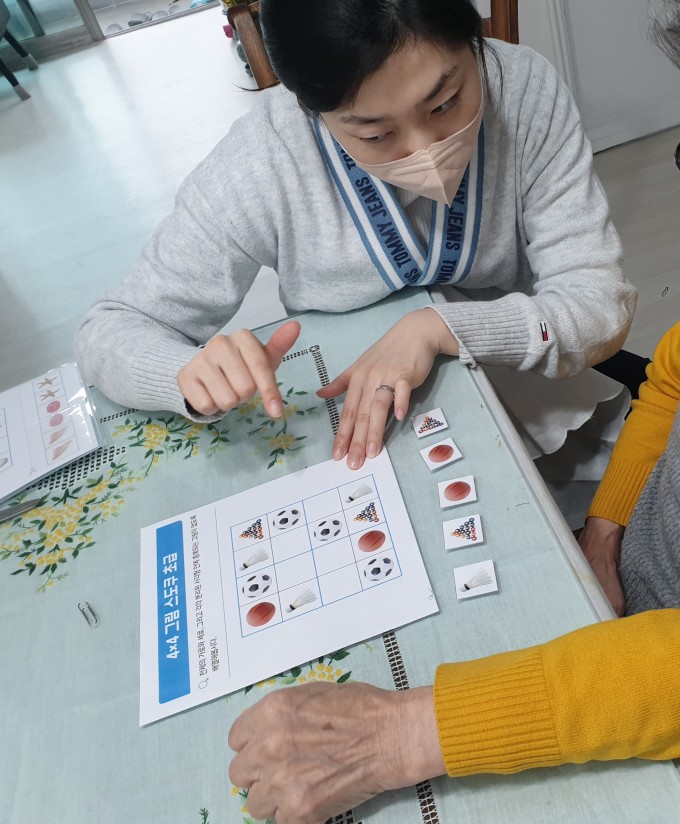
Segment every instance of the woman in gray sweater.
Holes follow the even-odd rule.
[[[392,403],[397,420],[406,417],[411,390],[424,381],[438,353],[459,357],[463,364],[488,363],[559,379],[574,376],[618,350],[628,332],[637,296],[622,274],[621,251],[574,102],[553,68],[531,49],[483,40],[481,20],[470,0],[262,0],[261,18],[266,46],[282,86],[260,93],[252,111],[237,123],[180,188],[174,212],[163,222],[127,277],[91,308],[78,331],[77,354],[85,375],[115,401],[134,407],[173,410],[200,420],[217,417],[260,391],[266,412],[275,417],[282,412],[274,371],[300,331],[297,321],[287,322],[263,345],[247,330],[224,336],[218,333],[238,308],[261,266],[273,267],[279,275],[281,300],[288,311],[343,312],[371,304],[404,287],[446,286],[448,301],[409,314],[319,394],[326,398],[347,392],[333,455],[355,467],[380,450],[385,422]]]

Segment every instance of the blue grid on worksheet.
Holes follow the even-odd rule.
[[[273,558],[272,546],[272,561],[265,564],[255,564],[255,573],[237,568],[236,553],[244,550],[234,548],[235,525],[230,528],[230,534],[236,586],[236,601],[239,605],[239,614],[241,637],[249,636],[283,624],[334,603],[338,603],[373,588],[386,585],[402,575],[397,551],[381,499],[380,491],[373,474],[358,477],[352,487],[366,483],[371,484],[376,492],[365,496],[365,501],[344,501],[340,495],[340,489],[350,485],[330,487],[304,499],[294,499],[289,503],[263,514],[258,514],[244,520],[238,527],[247,522],[254,524],[259,520],[267,524],[269,539],[262,538],[251,545],[251,551],[256,552],[258,544],[267,540],[271,547],[271,518],[284,510],[300,506],[304,514],[304,522],[287,534],[306,529],[307,548],[278,562]],[[310,554],[314,565],[315,576],[295,583],[284,589],[301,591],[307,585],[315,583],[318,589],[318,603],[283,619],[281,592],[276,574],[276,566],[306,554]],[[352,566],[356,568],[359,579],[359,587],[355,591],[324,604],[320,579]],[[275,570],[276,590],[246,604],[241,602],[239,591],[249,575],[264,571],[271,568]],[[322,573],[318,573],[315,551],[348,539],[352,549],[352,561]],[[364,567],[371,559],[384,554],[394,559],[394,573],[385,581],[376,581],[365,587],[360,574],[360,566]],[[352,509],[366,507],[372,501],[378,503],[383,514],[383,522],[379,524],[368,523],[366,529],[351,533],[346,512]],[[366,554],[366,561],[358,561],[352,537],[356,536],[356,544],[362,534],[376,528],[384,530],[390,546],[382,552],[380,548]],[[259,628],[248,627],[244,633],[244,623],[245,605],[251,610],[257,603],[272,602],[278,611],[278,619]],[[310,520],[307,516],[305,503],[337,490],[341,501],[341,511],[334,511]],[[315,543],[312,530],[321,522],[335,516],[342,517],[344,528],[338,537],[321,543]]]

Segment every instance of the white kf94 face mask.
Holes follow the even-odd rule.
[[[355,161],[357,166],[372,175],[395,186],[445,204],[450,205],[457,192],[476,145],[483,114],[484,102],[483,100],[475,117],[467,126],[445,139],[431,145],[426,149],[421,149],[402,159],[380,164],[366,164]]]

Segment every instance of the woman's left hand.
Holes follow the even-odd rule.
[[[394,404],[394,413],[397,420],[403,420],[407,414],[411,392],[423,383],[430,371],[437,354],[459,355],[458,341],[437,312],[428,307],[408,314],[372,346],[353,364],[316,394],[325,400],[346,393],[338,430],[333,447],[333,459],[340,460],[347,455],[348,466],[353,469],[360,469],[366,457],[375,457],[380,452],[390,407]]]
[[[256,819],[275,819],[278,824],[320,824],[384,791],[411,785],[445,773],[437,729],[432,686],[398,692],[387,691],[365,684],[319,684],[277,690],[244,712],[233,725],[229,735],[229,746],[237,752],[229,768],[230,781],[236,786],[248,789],[247,805],[249,814]]]

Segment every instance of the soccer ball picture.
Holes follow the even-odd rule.
[[[287,508],[281,510],[272,517],[272,524],[275,529],[283,531],[297,526],[301,520],[302,514],[298,508]]]
[[[326,541],[337,537],[343,530],[343,525],[341,521],[337,519],[332,519],[328,518],[318,522],[314,529],[314,537],[320,541]]]
[[[372,558],[364,568],[363,574],[368,580],[375,581],[381,581],[390,577],[394,571],[394,561],[389,557]]]
[[[259,573],[251,575],[247,578],[241,588],[242,593],[248,598],[255,599],[265,595],[272,589],[274,581],[271,575],[266,573]]]

